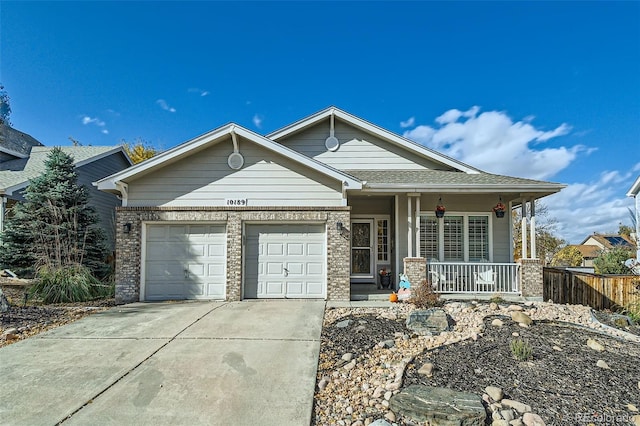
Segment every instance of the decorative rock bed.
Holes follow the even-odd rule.
[[[452,330],[435,335],[422,335],[409,331],[405,326],[406,319],[414,307],[409,304],[399,304],[386,308],[345,308],[327,309],[325,315],[312,424],[363,426],[380,419],[393,424],[411,425],[426,424],[424,420],[401,410],[395,402],[401,393],[413,386],[439,387],[472,394],[482,401],[489,423],[509,425],[534,425],[547,423],[588,424],[588,418],[607,415],[627,419],[628,423],[640,424],[640,415],[635,410],[640,404],[640,337],[597,323],[589,307],[527,302],[522,305],[450,302],[443,308],[455,324]],[[511,353],[508,343],[517,337],[532,343],[533,361],[517,361]],[[589,338],[601,345],[603,352],[586,345]],[[346,320],[350,322],[341,328],[335,325]],[[608,365],[609,369],[598,366],[599,360]],[[503,393],[490,395],[486,389]]]

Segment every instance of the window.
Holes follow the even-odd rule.
[[[469,261],[480,261],[489,259],[488,224],[488,217],[484,216],[470,216],[468,219]]]
[[[438,229],[438,219],[434,216],[420,216],[420,255],[428,259],[439,259]]]
[[[444,250],[444,261],[464,261],[463,221],[463,216],[445,216],[443,219],[444,231],[443,229],[444,242],[443,246]]]
[[[420,254],[428,259],[437,259],[441,261],[452,261],[456,262],[465,261],[475,262],[485,260],[490,260],[490,215],[482,215],[448,214],[442,219],[438,219],[434,216],[428,214],[420,216]]]
[[[383,262],[387,262],[389,257],[389,234],[388,225],[389,221],[385,219],[378,219],[377,222],[377,260]]]

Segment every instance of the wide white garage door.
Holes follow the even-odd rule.
[[[201,224],[152,224],[146,226],[146,247],[144,300],[196,299],[224,299],[226,295],[226,231],[224,225]]]
[[[246,241],[244,298],[326,298],[326,246],[325,225],[305,225],[284,224],[280,225],[246,225]]]

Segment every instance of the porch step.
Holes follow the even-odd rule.
[[[387,293],[383,293],[361,294],[351,294],[351,300],[354,301],[388,301],[390,296],[391,292]]]

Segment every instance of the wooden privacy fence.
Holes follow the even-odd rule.
[[[551,268],[545,267],[543,271],[543,296],[545,301],[550,300],[555,303],[566,304],[579,304],[589,306],[598,310],[627,306],[631,303],[640,303],[640,276],[634,275],[604,275],[568,270],[561,268]]]

